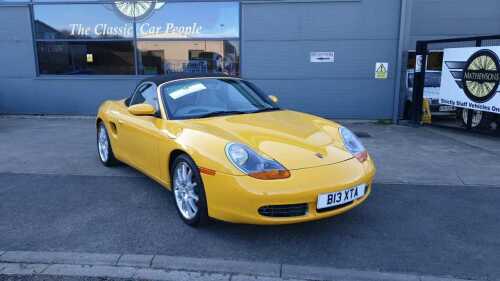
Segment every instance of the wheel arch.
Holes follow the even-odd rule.
[[[177,148],[170,152],[168,159],[167,173],[169,183],[171,180],[171,172],[173,163],[178,156],[184,154],[190,157],[193,161],[194,163],[194,159],[184,150]]]
[[[97,128],[102,121],[103,123],[103,119],[99,117],[97,118],[95,123],[96,127]]]
[[[201,174],[199,173],[197,164],[191,155],[184,150],[179,148],[175,148],[169,155],[169,165],[168,165],[170,185],[170,189],[173,193],[173,197],[174,203],[181,218],[184,222],[191,226],[195,226],[207,224],[209,220],[208,209],[208,204],[206,194],[206,192]],[[189,218],[184,216],[181,210],[176,192],[174,189],[172,181],[172,174],[170,173],[177,158],[182,155],[183,159],[183,162],[187,161],[192,163],[187,163],[195,175],[196,180],[198,184],[193,187],[193,190],[198,190],[196,193],[200,199],[195,203],[198,208],[198,210],[194,217]],[[195,172],[192,170],[197,170]]]

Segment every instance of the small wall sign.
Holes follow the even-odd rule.
[[[377,62],[375,68],[375,79],[387,79],[388,77],[389,64],[385,62]]]
[[[94,62],[94,58],[92,53],[88,53],[87,55],[86,53],[86,62],[88,63],[92,63]]]
[[[310,62],[313,63],[333,63],[335,60],[335,54],[332,50],[331,52],[310,52]]]

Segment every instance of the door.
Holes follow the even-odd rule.
[[[157,111],[156,116],[136,116],[131,114],[127,111],[122,112],[119,121],[120,140],[124,155],[129,163],[150,176],[160,178],[160,170],[158,150],[161,139],[160,134],[160,127],[163,121],[160,114],[159,104],[155,85],[148,82],[138,87],[130,101],[129,106],[144,103],[151,104]]]

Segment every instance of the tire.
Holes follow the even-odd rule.
[[[170,172],[172,185],[173,200],[179,216],[187,225],[195,227],[205,225],[209,222],[208,210],[207,206],[206,195],[204,187],[200,173],[194,161],[186,154],[181,154],[175,158]]]
[[[480,111],[472,110],[473,114],[473,118],[472,127],[474,129],[491,129],[491,122],[492,124],[491,115],[490,113]],[[463,126],[467,127],[468,111],[470,109],[463,109],[458,111],[459,115],[460,116],[458,116]]]
[[[99,122],[97,126],[97,136],[96,140],[98,157],[103,165],[108,167],[117,165],[119,162],[115,157],[111,145],[108,132],[103,122]]]

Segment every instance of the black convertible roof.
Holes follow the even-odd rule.
[[[150,77],[149,77],[141,81],[141,83],[144,82],[152,82],[156,84],[157,85],[163,84],[163,83],[175,80],[183,79],[196,78],[228,78],[232,77],[224,74],[202,73],[171,73],[169,74]]]

